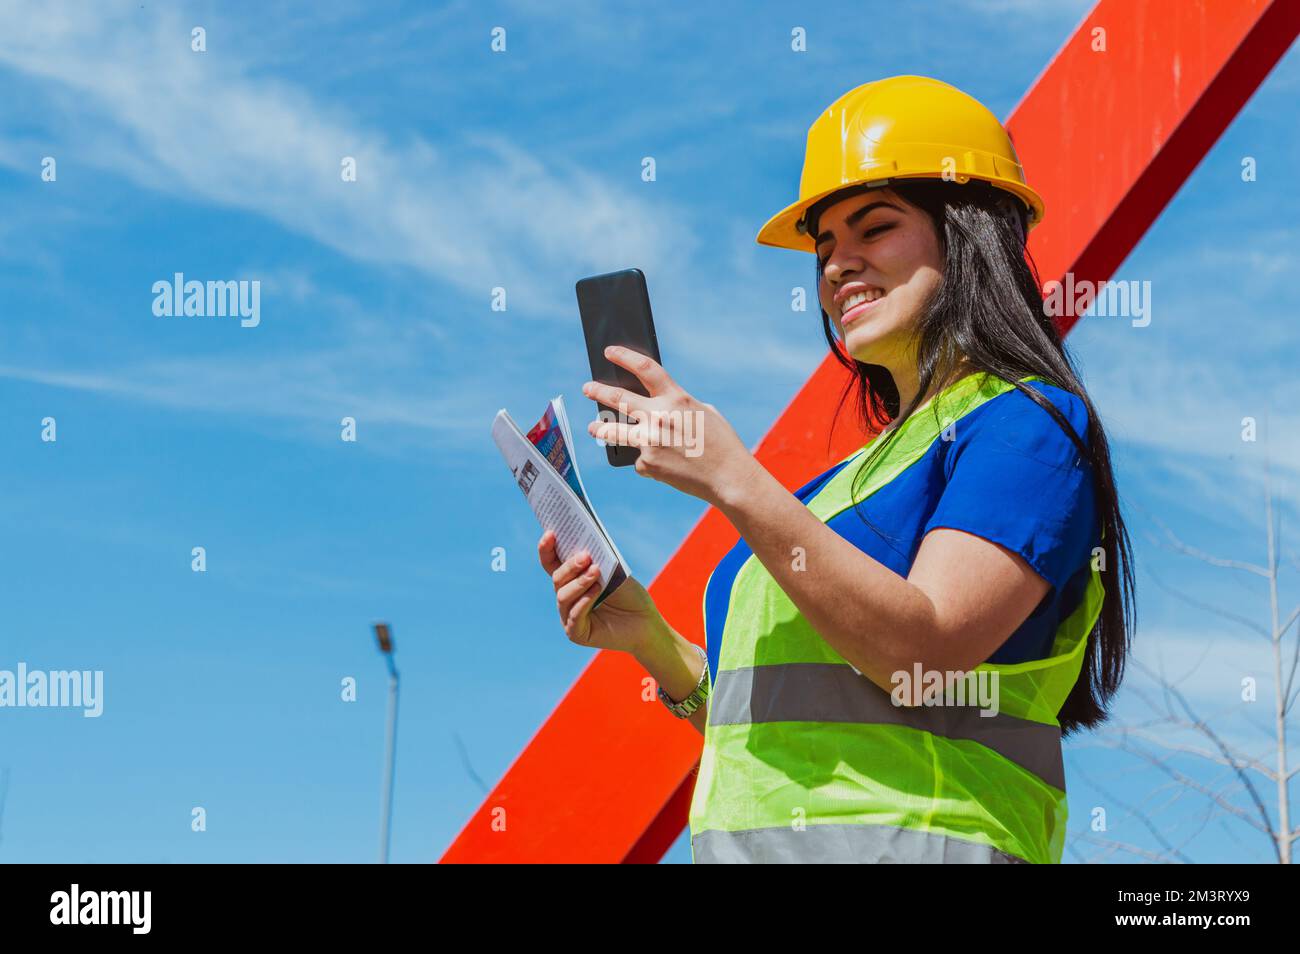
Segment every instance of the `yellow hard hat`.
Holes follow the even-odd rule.
[[[806,231],[805,212],[823,198],[847,186],[869,184],[882,187],[894,179],[947,177],[961,184],[977,178],[1014,195],[1028,206],[1030,229],[1042,220],[1045,208],[1041,197],[1028,185],[1010,137],[996,117],[979,101],[947,83],[925,76],[901,75],[866,83],[846,92],[822,112],[809,129],[798,200],[768,220],[756,236],[759,244],[816,253],[814,238]]]

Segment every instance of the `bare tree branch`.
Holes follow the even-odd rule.
[[[1081,833],[1078,838],[1094,844],[1098,844],[1110,849],[1109,853],[1113,854],[1116,850],[1126,851],[1150,861],[1157,862],[1163,862],[1167,860],[1163,853],[1154,852],[1129,844],[1099,837],[1086,833]]]
[[[1193,721],[1197,730],[1210,739],[1225,758],[1231,759],[1231,754],[1228,747],[1219,737],[1209,725],[1198,717],[1181,692],[1175,686],[1169,686],[1168,690],[1176,698],[1188,719]],[[1234,767],[1237,776],[1248,792],[1258,811],[1268,833],[1277,840],[1267,809],[1249,776],[1239,767]],[[1149,668],[1138,660],[1133,660],[1136,665],[1150,672]],[[1279,852],[1279,861],[1282,860]]]
[[[1196,723],[1181,717],[1170,709],[1163,713],[1159,719],[1122,727],[1126,731],[1130,732],[1171,727],[1189,732],[1199,732]],[[1262,734],[1267,735],[1268,730],[1255,724],[1236,707],[1224,706],[1212,715],[1216,717],[1225,713],[1237,714]],[[1134,686],[1130,691],[1158,713],[1162,712],[1141,688]],[[1231,754],[1239,761],[1249,764],[1252,759],[1234,748]],[[1167,698],[1171,692],[1168,685],[1163,688]],[[1270,777],[1276,780],[1276,772]],[[1142,664],[1135,662],[1141,669]]]
[[[1282,694],[1284,698],[1291,698],[1297,667],[1297,663],[1300,659],[1300,636],[1298,634],[1292,654],[1291,666],[1285,682],[1286,687]],[[1284,637],[1286,632],[1295,620],[1300,617],[1300,604],[1298,604],[1276,634],[1275,641],[1280,642]],[[1283,714],[1290,710],[1290,701],[1284,706]]]
[[[1159,587],[1172,595],[1197,608],[1209,612],[1246,627],[1264,639],[1269,638],[1268,629],[1244,617],[1232,613],[1214,605],[1196,599],[1178,591],[1163,582],[1158,575],[1148,566],[1145,571]]]
[[[1297,605],[1290,614],[1286,621],[1282,624],[1276,636],[1280,641],[1285,635],[1286,631],[1300,616],[1300,604]]]
[[[1137,818],[1152,836],[1164,849],[1166,853],[1174,856],[1183,863],[1193,863],[1192,860],[1171,844],[1146,815],[1140,812],[1104,788],[1092,779],[1076,764],[1073,770],[1097,791],[1129,813],[1127,817]]]
[[[1196,747],[1176,744],[1163,739],[1157,735],[1137,730],[1126,730],[1127,734],[1169,750],[1196,756],[1235,770],[1240,767],[1247,767],[1256,770],[1271,782],[1277,782],[1277,773],[1257,759],[1244,757],[1236,755],[1226,758]],[[1189,723],[1185,728],[1194,729]]]
[[[1125,805],[1090,779],[1089,783],[1126,813],[1118,820],[1131,832],[1131,820],[1139,818],[1160,851],[1082,834],[1071,853],[1107,860],[1120,853],[1155,861],[1190,861],[1184,846],[1192,845],[1211,823],[1219,823],[1246,857],[1263,861],[1257,847],[1247,848],[1239,821],[1267,836],[1277,863],[1289,863],[1300,832],[1291,815],[1290,781],[1300,773],[1300,764],[1290,767],[1287,716],[1300,702],[1300,604],[1287,613],[1279,592],[1282,561],[1300,570],[1300,558],[1283,541],[1282,512],[1274,500],[1265,445],[1262,478],[1267,565],[1221,557],[1185,542],[1157,515],[1136,504],[1157,532],[1144,534],[1152,545],[1218,568],[1241,570],[1267,581],[1267,622],[1263,625],[1234,609],[1256,601],[1248,578],[1229,573],[1228,578],[1242,592],[1224,607],[1205,601],[1194,583],[1186,593],[1147,568],[1150,578],[1163,591],[1199,611],[1267,640],[1274,693],[1269,706],[1243,705],[1232,691],[1193,705],[1182,686],[1197,672],[1205,673],[1218,634],[1211,628],[1202,653],[1189,654],[1185,645],[1171,667],[1159,647],[1151,665],[1133,657],[1128,662],[1153,681],[1145,686],[1125,686],[1149,711],[1124,725],[1103,727],[1095,738],[1096,743],[1135,756],[1160,772],[1168,780],[1132,805]],[[1270,751],[1255,754],[1242,732],[1254,729],[1270,740]],[[1180,820],[1175,826],[1156,825],[1152,811],[1166,812],[1178,805]],[[1210,766],[1187,775],[1185,757],[1193,757]],[[1262,797],[1267,782],[1276,804],[1268,806]],[[1181,804],[1190,793],[1199,804]],[[1169,668],[1186,674],[1171,678]],[[1083,844],[1100,850],[1086,853]]]
[[[1223,795],[1208,788],[1197,780],[1169,766],[1162,760],[1140,748],[1122,741],[1110,743],[1111,746],[1143,759],[1178,782],[1214,801],[1221,808],[1273,839],[1273,833],[1269,825],[1262,824],[1250,813],[1226,800]]]
[[[1212,565],[1244,570],[1266,578],[1270,575],[1267,568],[1246,562],[1216,557],[1182,542],[1158,517],[1153,514],[1148,513],[1149,517],[1158,524],[1172,543],[1164,544],[1148,534],[1148,538],[1158,545],[1194,557]]]

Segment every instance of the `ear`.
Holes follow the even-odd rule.
[[[996,203],[996,208],[999,214],[1012,219],[1018,224],[1022,242],[1027,242],[1028,226],[1030,211],[1023,201],[1008,193],[1001,192]]]

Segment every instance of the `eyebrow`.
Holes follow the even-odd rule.
[[[871,211],[880,207],[889,208],[901,212],[899,208],[891,203],[882,200],[869,203],[848,215],[845,221],[846,227],[851,228]],[[834,236],[830,230],[825,230],[815,240],[815,245],[819,245],[824,241]]]

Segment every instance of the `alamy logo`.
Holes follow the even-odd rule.
[[[174,273],[172,282],[161,280],[153,283],[152,290],[154,294],[153,315],[161,317],[241,317],[241,327],[256,327],[260,322],[260,280],[212,281],[185,280],[183,273]]]
[[[151,891],[81,891],[78,884],[73,883],[69,891],[56,891],[51,896],[50,922],[55,925],[131,925],[133,934],[149,934],[151,927]]]
[[[0,707],[60,707],[83,708],[83,717],[98,718],[103,712],[103,671],[28,671],[26,664],[20,661],[16,671],[0,670]]]
[[[910,673],[905,670],[896,671],[891,678],[891,700],[895,706],[937,706],[978,707],[980,717],[993,717],[999,713],[999,672],[994,670],[950,671],[924,670],[918,661]]]
[[[1043,313],[1049,317],[1071,316],[1078,318],[1089,312],[1095,317],[1131,317],[1133,327],[1146,327],[1151,321],[1151,281],[1106,281],[1076,280],[1073,272],[1066,272],[1064,283],[1054,280],[1044,283]]]
[[[617,410],[601,407],[597,416],[603,422],[646,424],[645,437],[649,444],[655,446],[682,446],[687,458],[700,457],[703,451],[704,412],[678,409],[667,410],[653,409],[644,415],[631,411],[627,404],[621,402]],[[597,438],[597,443],[603,446],[609,442]],[[644,417],[644,421],[638,419]]]

